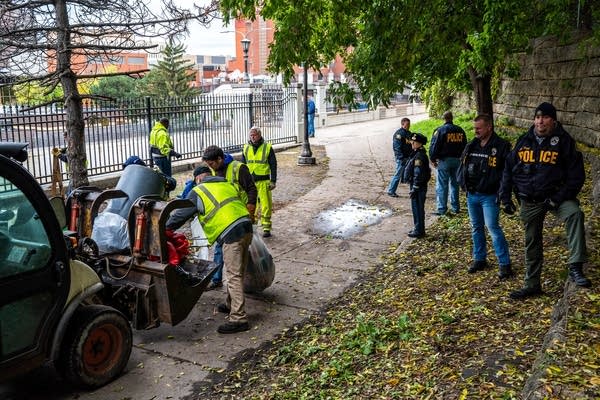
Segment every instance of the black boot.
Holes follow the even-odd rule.
[[[185,270],[182,266],[178,265],[174,269],[177,275],[181,277],[187,285],[192,286],[196,285],[201,282],[201,278],[198,276]]]
[[[468,273],[474,273],[478,271],[483,270],[488,267],[487,261],[485,260],[475,260],[468,269]]]
[[[585,287],[591,287],[591,281],[587,278],[585,276],[582,270],[582,263],[574,263],[569,265],[569,276],[572,281],[578,286]]]
[[[519,300],[531,297],[539,296],[539,295],[543,294],[543,292],[540,285],[536,285],[538,286],[528,287],[524,287],[518,290],[516,290],[510,293],[510,298]]]
[[[511,263],[506,265],[500,265],[499,268],[498,278],[501,280],[507,279],[512,277],[514,274],[511,267]]]

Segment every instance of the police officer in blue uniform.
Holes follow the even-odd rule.
[[[404,170],[412,152],[412,148],[410,143],[412,135],[409,130],[410,126],[410,119],[405,117],[401,119],[401,127],[393,134],[393,149],[396,162],[396,166],[395,173],[392,178],[387,189],[387,194],[391,197],[399,197],[396,193],[398,185],[403,179]]]
[[[411,138],[411,144],[413,152],[407,164],[404,175],[405,182],[409,183],[411,204],[414,224],[414,229],[408,233],[408,237],[420,238],[425,236],[425,213],[424,208],[427,191],[427,186],[431,176],[431,171],[427,154],[423,146],[427,143],[427,138],[423,135],[419,133],[414,133]]]
[[[587,287],[591,286],[590,280],[585,277],[582,268],[587,259],[587,254],[584,227],[584,215],[580,208],[577,197],[585,181],[585,174],[582,154],[576,148],[576,142],[557,120],[556,108],[551,103],[543,102],[535,110],[534,125],[520,138],[507,158],[502,180],[500,195],[504,211],[511,215],[517,209],[511,199],[512,192],[516,193],[517,199],[520,203],[520,216],[525,228],[525,257],[526,271],[524,287],[511,293],[510,298],[521,299],[542,294],[541,275],[543,260],[543,225],[546,214],[550,212],[565,222],[566,233],[569,250],[569,277],[577,286]]]
[[[445,215],[447,211],[448,194],[450,194],[450,204],[454,213],[460,212],[459,192],[459,188],[456,176],[457,171],[460,164],[460,157],[466,145],[467,141],[466,135],[463,129],[459,126],[453,124],[453,115],[450,111],[446,111],[443,115],[445,123],[434,131],[429,151],[431,161],[437,170],[436,188],[437,208],[437,215]]]

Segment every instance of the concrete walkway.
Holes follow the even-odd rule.
[[[125,374],[114,382],[94,392],[74,392],[57,384],[56,377],[49,367],[26,379],[0,386],[0,396],[4,399],[100,399],[104,400],[139,399],[179,399],[193,394],[195,385],[200,384],[212,372],[225,370],[236,354],[244,350],[256,348],[323,307],[357,280],[360,274],[380,262],[379,256],[387,251],[389,245],[405,240],[406,234],[412,227],[412,217],[405,184],[399,187],[400,198],[390,198],[385,191],[393,170],[392,134],[400,125],[400,117],[320,129],[311,143],[325,146],[330,161],[328,175],[319,186],[275,214],[273,220],[273,237],[265,240],[275,260],[277,270],[274,283],[259,296],[247,296],[246,306],[251,326],[250,331],[233,335],[219,335],[215,328],[224,321],[224,315],[216,312],[216,305],[224,299],[224,289],[204,293],[195,308],[185,321],[175,327],[164,325],[156,329],[134,332],[134,349]],[[365,230],[345,239],[318,233],[319,214],[323,211],[336,209],[352,199],[379,209],[391,210],[391,215],[375,225],[363,226],[366,222],[362,220],[353,221],[353,226]],[[407,115],[414,122],[427,118],[425,114]],[[280,176],[278,186],[285,185],[285,176]],[[431,189],[428,197],[433,198],[434,194]],[[35,385],[31,380],[35,375]]]

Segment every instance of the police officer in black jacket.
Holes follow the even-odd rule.
[[[514,299],[521,299],[541,294],[542,290],[540,281],[543,259],[543,223],[547,212],[551,212],[565,222],[567,240],[570,253],[569,260],[569,278],[579,286],[588,287],[592,285],[581,269],[587,258],[584,224],[584,214],[580,209],[577,197],[584,183],[585,175],[582,155],[576,148],[576,143],[573,139],[557,120],[556,109],[552,104],[545,102],[536,107],[534,124],[527,133],[519,138],[514,148],[507,158],[500,193],[503,209],[510,214],[514,213],[515,206],[511,199],[511,195],[514,190],[520,204],[520,216],[525,228],[525,263],[527,269],[523,288],[512,292],[509,296]]]
[[[396,163],[396,169],[394,174],[387,189],[387,194],[392,197],[399,197],[396,193],[398,185],[402,180],[403,183],[403,176],[406,164],[412,152],[412,148],[410,143],[412,135],[409,130],[410,126],[410,119],[405,117],[401,119],[401,127],[393,134],[393,147]]]
[[[473,246],[473,262],[467,272],[474,273],[487,267],[487,246],[485,234],[485,227],[489,232],[499,265],[498,278],[507,279],[513,275],[511,264],[508,244],[502,229],[499,224],[500,207],[498,194],[506,157],[511,149],[511,144],[506,140],[499,137],[493,130],[493,122],[490,116],[486,114],[480,114],[474,120],[475,138],[467,144],[461,158],[461,163],[457,175],[458,182],[467,195],[467,205],[471,226]]]
[[[456,179],[456,175],[460,162],[460,157],[467,142],[467,138],[463,129],[459,126],[453,124],[453,115],[450,111],[446,111],[443,115],[445,123],[434,131],[429,151],[431,161],[437,170],[436,188],[437,210],[437,215],[444,215],[447,211],[448,194],[450,194],[450,204],[454,213],[460,212],[459,191],[459,186]]]
[[[414,133],[411,138],[411,144],[413,152],[407,164],[404,175],[405,180],[410,186],[410,196],[414,225],[414,229],[408,233],[408,237],[419,238],[425,236],[425,216],[424,207],[427,190],[427,186],[431,176],[431,172],[428,159],[427,154],[423,146],[427,143],[427,138],[423,135],[419,133]]]

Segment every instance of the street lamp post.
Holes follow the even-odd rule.
[[[308,130],[308,67],[307,63],[304,63],[303,89],[304,91],[303,95],[304,99],[304,140],[302,144],[302,148],[301,153],[298,159],[298,165],[312,165],[316,164],[316,158],[312,154],[309,141]]]
[[[248,68],[248,53],[251,41],[246,37],[244,37],[241,41],[242,48],[244,56],[244,81],[247,82],[249,81]]]

